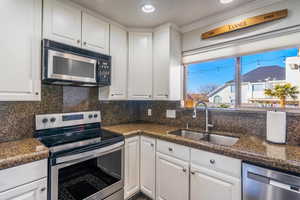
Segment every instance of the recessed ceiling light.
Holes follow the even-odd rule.
[[[220,0],[220,3],[225,4],[227,4],[233,2],[233,0]]]
[[[151,4],[146,4],[142,6],[142,11],[146,13],[151,13],[155,11],[157,9]]]

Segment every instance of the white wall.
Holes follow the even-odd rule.
[[[250,12],[229,19],[218,23],[197,29],[183,34],[183,51],[188,51],[228,42],[250,37],[251,37],[265,33],[274,32],[274,31],[284,29],[298,25],[300,25],[300,0],[284,0],[273,4],[269,6],[254,10]],[[201,34],[210,30],[226,24],[238,22],[249,17],[251,17],[262,14],[287,8],[289,11],[289,15],[287,18],[272,22],[260,25],[250,28],[226,34],[222,36],[215,37],[210,39],[202,40],[201,38]]]

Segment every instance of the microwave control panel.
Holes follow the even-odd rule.
[[[99,60],[98,77],[98,83],[101,85],[110,85],[111,83],[111,61],[109,60]]]

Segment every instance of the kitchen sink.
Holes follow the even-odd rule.
[[[215,134],[209,134],[201,132],[189,130],[181,129],[175,131],[169,132],[169,134],[179,136],[190,139],[198,141],[207,141],[213,144],[215,144],[225,146],[233,146],[239,139],[239,138],[231,136],[227,136]]]
[[[169,134],[179,136],[190,139],[195,140],[205,140],[205,138],[207,134],[195,131],[189,130],[179,129],[181,130],[177,130],[175,131],[169,132]]]

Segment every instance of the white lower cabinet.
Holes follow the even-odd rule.
[[[233,177],[220,173],[205,168],[192,165],[191,170],[191,182],[190,187],[191,200],[211,200],[215,199],[230,200],[241,200],[241,181],[237,178]]]
[[[191,160],[190,193],[191,200],[212,200],[216,199],[229,200],[241,200],[241,162],[240,160],[212,153],[194,149],[191,149]]]
[[[215,200],[219,199],[226,200],[241,200],[241,160],[209,152],[191,148],[181,145],[166,141],[160,140],[146,136],[137,136],[125,140],[125,200],[136,194],[140,191],[152,199],[159,200]]]
[[[48,165],[47,160],[41,160],[30,163],[2,170],[0,170],[0,200],[47,200],[47,167]]]
[[[0,200],[47,200],[47,178],[43,178],[43,179],[17,187],[13,189],[0,193]]]
[[[140,175],[139,177],[140,171],[140,138],[141,137],[137,136],[135,137],[129,138],[125,140],[125,178],[124,195],[125,199],[127,199],[139,192],[140,188]]]
[[[156,200],[188,200],[189,196],[189,163],[160,153],[156,153],[156,158]]]
[[[144,194],[153,199],[155,199],[155,162],[156,144],[156,140],[152,138],[142,136],[141,139],[141,152],[140,173],[140,182],[141,190]]]

